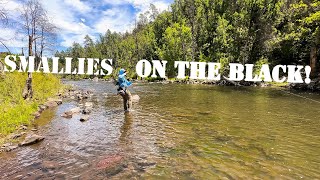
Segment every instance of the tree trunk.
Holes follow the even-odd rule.
[[[316,46],[312,46],[311,48],[310,55],[310,61],[311,73],[311,77],[313,78],[317,76],[318,74],[317,67],[316,69],[317,65],[317,50]]]
[[[0,60],[0,73],[3,74],[4,74],[4,65]]]
[[[26,81],[25,88],[24,86],[23,94],[22,94],[24,99],[31,99],[33,95],[32,84],[32,73],[28,72],[28,77]],[[28,44],[29,52],[29,59],[31,55],[32,57],[32,44],[33,38],[30,34],[29,36],[29,40]]]

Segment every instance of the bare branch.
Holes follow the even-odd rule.
[[[7,46],[0,40],[0,42],[7,50],[11,55],[11,52]]]

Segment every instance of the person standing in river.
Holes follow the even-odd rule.
[[[127,88],[133,84],[127,80],[126,77],[126,70],[124,69],[120,69],[118,77],[118,81],[117,83],[119,87],[118,90],[118,94],[120,94],[121,95],[123,99],[124,109],[125,111],[129,111],[132,107],[132,96],[130,92]]]

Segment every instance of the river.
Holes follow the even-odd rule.
[[[81,89],[94,91],[90,101],[94,103],[94,109],[88,121],[80,123],[78,114],[69,120],[59,116],[65,111],[78,105],[76,100],[68,99],[55,109],[46,110],[36,122],[41,134],[45,136],[45,140],[40,143],[31,146],[19,148],[11,152],[0,154],[0,179],[36,179],[40,178],[53,179],[126,179],[130,178],[147,179],[258,179],[319,179],[320,155],[320,95],[301,92],[291,92],[270,88],[240,87],[227,87],[203,85],[135,83],[131,89],[132,93],[140,95],[140,101],[134,104],[134,111],[127,113],[123,113],[121,97],[116,95],[116,88],[112,83],[87,81],[67,81],[66,84],[72,84]],[[105,160],[115,159],[121,166],[110,172],[98,166]]]

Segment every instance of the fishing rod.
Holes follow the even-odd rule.
[[[309,100],[313,102],[318,103],[320,104],[320,101],[315,100],[310,98],[299,95],[294,93],[283,90],[279,89],[282,91],[289,94],[299,97],[304,99]]]

